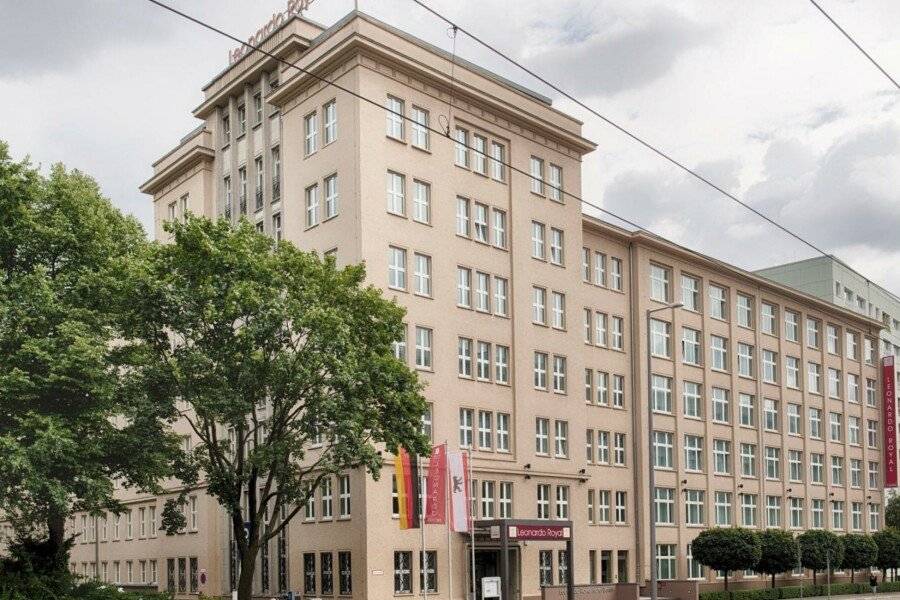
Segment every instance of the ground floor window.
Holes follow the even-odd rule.
[[[686,548],[686,559],[687,561],[688,579],[704,579],[704,566],[695,560],[692,555],[692,547],[689,543]]]
[[[398,551],[394,553],[394,593],[412,593],[411,572],[412,553],[408,551]]]
[[[560,585],[565,585],[568,581],[568,565],[567,552],[564,550],[560,550],[558,553],[558,580]]]
[[[548,586],[553,584],[553,573],[552,569],[553,555],[551,550],[541,550],[539,553],[539,580],[541,586]]]
[[[626,583],[629,581],[628,558],[628,551],[617,551],[617,569],[618,583]]]
[[[672,580],[676,578],[676,552],[675,545],[671,544],[658,544],[656,554],[658,578],[661,580]]]
[[[437,560],[436,551],[425,551],[424,554],[420,553],[420,589],[424,589],[429,593],[437,593]]]
[[[281,594],[286,591],[288,586],[288,580],[287,575],[288,571],[287,556],[287,542],[286,531],[283,529],[279,534],[277,540],[278,562],[278,590]]]
[[[328,552],[320,554],[320,568],[321,590],[323,595],[333,595],[333,557],[332,553]]]
[[[167,561],[167,591],[173,594],[176,590],[175,560],[174,558],[169,558]],[[117,583],[119,579],[119,575],[117,571],[116,576]],[[119,563],[115,563],[116,570],[118,570]]]
[[[198,591],[199,584],[198,577],[199,570],[198,565],[198,561],[197,557],[189,557],[189,574],[190,592],[195,593]]]
[[[601,577],[600,582],[605,584],[612,583],[612,551],[608,550],[603,550],[601,553],[601,566],[600,573]]]
[[[351,557],[351,552],[338,552],[339,584],[339,593],[342,595],[350,595],[352,592],[352,580]]]
[[[303,553],[303,560],[304,586],[304,594],[315,594],[316,590],[316,555],[313,553]]]

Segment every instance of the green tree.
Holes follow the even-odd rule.
[[[864,534],[848,534],[842,537],[842,541],[844,548],[844,553],[842,567],[851,570],[851,582],[855,582],[855,570],[869,568],[875,565],[877,561],[878,551],[878,547],[872,536]]]
[[[761,558],[756,568],[759,572],[771,575],[773,589],[775,586],[775,575],[792,570],[798,564],[798,544],[795,538],[787,531],[775,529],[766,529],[758,534],[761,550]]]
[[[701,532],[691,543],[692,553],[693,558],[709,568],[725,571],[725,589],[728,590],[728,575],[730,571],[756,568],[761,558],[761,547],[759,538],[750,530],[742,528],[713,528]]]
[[[896,529],[900,529],[900,496],[895,495],[889,500],[885,509],[885,523],[886,527],[890,527]]]
[[[798,536],[797,540],[800,545],[802,566],[813,571],[815,585],[817,572],[826,569],[830,566],[832,570],[842,564],[843,560],[844,549],[840,537],[830,531],[820,530],[809,530]]]
[[[0,142],[0,377],[0,507],[22,537],[21,549],[40,548],[49,565],[66,565],[65,521],[73,511],[115,511],[121,508],[113,496],[112,479],[143,490],[155,489],[155,481],[170,474],[171,458],[177,450],[177,440],[167,432],[165,417],[150,406],[123,400],[112,342],[120,335],[113,296],[127,264],[148,243],[136,220],[124,216],[101,195],[94,179],[56,164],[45,178],[26,161],[12,161],[6,144]]]
[[[186,221],[167,225],[174,236],[173,243],[152,246],[143,264],[126,279],[124,299],[132,312],[126,337],[135,394],[147,394],[170,410],[176,399],[180,400],[183,416],[200,440],[191,456],[205,480],[208,492],[220,502],[229,518],[240,561],[238,598],[249,600],[257,556],[262,545],[282,531],[326,478],[361,467],[377,478],[383,462],[380,447],[395,452],[400,445],[416,453],[426,453],[430,446],[420,427],[426,405],[416,373],[393,355],[393,343],[405,338],[404,309],[366,284],[363,266],[336,267],[333,258],[321,259],[286,242],[276,243],[244,221],[236,227],[191,216]],[[180,524],[174,502],[168,501],[163,519],[170,532]]]
[[[896,569],[900,564],[900,534],[895,528],[887,528],[871,534],[877,548],[877,554],[875,563],[882,572],[885,579],[889,570]]]

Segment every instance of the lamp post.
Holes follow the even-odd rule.
[[[677,303],[646,310],[647,359],[648,436],[649,496],[650,507],[649,530],[650,562],[650,600],[658,600],[658,580],[656,550],[655,482],[655,468],[654,463],[653,416],[652,373],[652,350],[651,315],[658,312],[682,307],[684,303]]]

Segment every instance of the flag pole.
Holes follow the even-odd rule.
[[[467,491],[469,495],[469,523],[470,535],[471,557],[471,600],[476,600],[475,564],[475,543],[474,520],[474,511],[472,505],[472,500],[476,497],[473,493],[472,464],[472,454],[471,447],[467,448],[468,458],[468,478],[469,488]]]
[[[421,455],[417,455],[418,466],[419,486],[420,491],[419,498],[419,509],[420,513],[419,517],[420,525],[421,550],[420,559],[420,566],[422,570],[422,597],[427,599],[428,579],[428,564],[426,555],[425,538],[425,524],[424,497],[427,491],[422,484],[424,480],[427,486],[427,479],[424,479],[423,474],[422,459]]]
[[[453,567],[451,541],[451,533],[449,507],[452,496],[452,492],[449,475],[444,477],[447,493],[447,501],[445,501],[445,518],[447,538],[448,573],[448,590],[450,600],[453,600]],[[447,440],[445,438],[445,454],[449,447]]]

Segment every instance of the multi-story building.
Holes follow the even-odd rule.
[[[472,506],[477,520],[559,520],[571,522],[573,571],[558,541],[512,541],[509,553],[510,598],[538,598],[542,585],[646,581],[649,571],[648,528],[651,502],[646,476],[652,464],[658,474],[653,513],[659,525],[656,554],[661,579],[699,579],[714,587],[717,579],[691,560],[690,541],[702,528],[717,525],[870,532],[881,526],[881,453],[876,357],[879,322],[642,232],[630,232],[581,214],[580,158],[595,146],[581,136],[581,123],[553,108],[549,100],[458,58],[453,69],[449,54],[356,11],[327,29],[299,17],[289,18],[261,43],[266,50],[359,94],[375,104],[256,53],[246,54],[207,85],[204,100],[194,113],[204,123],[157,163],[142,190],[153,196],[157,238],[164,239],[162,224],[187,212],[252,222],[265,233],[307,249],[336,255],[339,264],[366,262],[369,281],[407,309],[408,332],[395,351],[422,375],[430,405],[423,424],[435,442],[472,452]],[[311,597],[386,598],[401,594],[463,599],[471,582],[469,536],[426,525],[424,562],[419,530],[398,530],[390,475],[374,481],[360,471],[331,480],[260,558],[255,590],[263,598],[290,590]],[[188,528],[171,538],[156,532],[163,499],[122,490],[127,512],[104,520],[76,515],[72,569],[125,585],[168,588],[180,595],[227,595],[234,581],[228,520],[215,501],[199,490],[186,507]],[[500,570],[500,542],[488,530],[475,536],[475,578]],[[827,334],[834,326],[855,350],[831,353]],[[647,432],[650,399],[654,415],[653,432]],[[186,427],[177,424],[188,446],[193,442]],[[428,130],[428,125],[448,129],[448,137]]]
[[[900,356],[900,298],[884,288],[874,283],[834,256],[821,256],[758,270],[758,274],[868,316],[883,323],[880,338],[882,356]],[[899,493],[896,487],[885,488],[886,500]],[[900,382],[900,371],[894,371],[895,383]],[[894,401],[900,401],[899,395]]]

